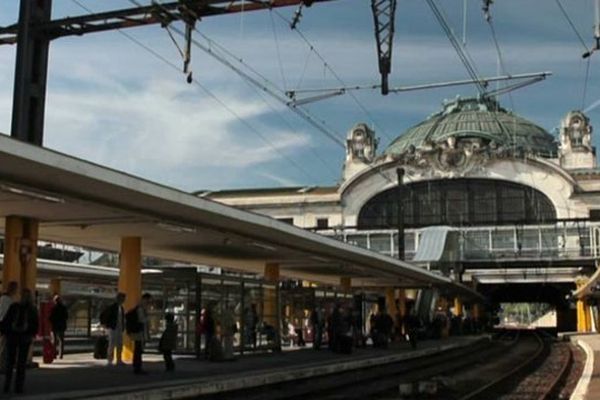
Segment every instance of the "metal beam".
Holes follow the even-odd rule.
[[[377,46],[379,70],[381,74],[381,93],[387,96],[389,89],[388,77],[391,71],[391,63],[394,31],[396,6],[397,0],[372,0],[371,5],[374,21],[376,42]]]
[[[81,35],[89,33],[120,29],[156,24],[165,24],[165,18],[169,18],[169,22],[173,20],[185,20],[190,13],[199,18],[203,17],[269,9],[303,4],[307,6],[319,2],[329,2],[335,0],[266,0],[262,1],[222,0],[188,0],[184,2],[178,1],[91,14],[48,21],[35,26],[40,33],[48,35],[51,40],[60,37]],[[4,27],[0,27],[0,44],[16,44],[19,23]],[[165,16],[164,10],[169,11],[168,16]]]
[[[40,33],[36,26],[50,21],[52,0],[22,0],[20,4],[19,22],[17,26],[18,38],[15,71],[11,133],[12,137],[23,141],[41,146],[43,139],[44,118],[49,46],[50,41],[46,35]]]

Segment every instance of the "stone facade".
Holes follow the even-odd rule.
[[[596,169],[595,149],[591,145],[592,128],[589,119],[580,111],[571,111],[564,117],[561,127],[559,151],[554,155],[549,149],[547,154],[529,149],[525,146],[513,146],[501,138],[497,139],[485,132],[476,132],[470,135],[463,131],[447,134],[442,138],[422,140],[418,145],[408,144],[401,153],[387,151],[377,155],[377,140],[373,131],[365,124],[358,124],[349,131],[346,143],[346,155],[341,182],[337,187],[317,188],[313,187],[276,189],[265,192],[259,190],[211,192],[205,196],[220,202],[288,221],[293,218],[293,224],[303,228],[312,229],[327,227],[331,229],[356,227],[359,212],[368,200],[379,193],[397,186],[396,169],[400,167],[405,169],[405,182],[417,182],[433,180],[463,178],[491,179],[512,182],[534,188],[547,196],[555,207],[557,219],[589,219],[591,210],[600,209],[600,170]]]

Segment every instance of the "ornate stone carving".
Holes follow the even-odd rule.
[[[562,121],[560,133],[561,151],[563,154],[572,151],[577,151],[592,152],[593,150],[591,143],[592,126],[590,125],[588,117],[580,111],[570,111]]]
[[[449,136],[444,141],[434,142],[426,141],[418,149],[411,145],[402,154],[393,156],[393,160],[409,168],[415,169],[426,176],[445,177],[456,177],[480,170],[492,159],[506,158],[513,155],[510,150],[499,145],[495,142],[483,143],[482,139],[459,139],[454,136]]]
[[[374,131],[369,128],[366,124],[362,123],[358,124],[349,132],[346,143],[346,161],[360,160],[366,163],[370,163],[374,160],[376,153],[378,141],[375,137]]]

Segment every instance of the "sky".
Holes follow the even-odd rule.
[[[440,109],[442,100],[476,95],[474,85],[382,95],[376,90],[365,90],[312,103],[305,107],[313,119],[325,122],[337,139],[331,139],[278,101],[199,48],[193,48],[191,68],[197,84],[187,84],[181,71],[182,59],[166,30],[156,25],[119,32],[106,32],[58,39],[51,42],[44,142],[45,147],[186,191],[262,187],[333,185],[340,181],[345,151],[340,144],[354,124],[364,122],[373,127],[380,140],[380,153],[396,136]],[[378,84],[379,77],[370,0],[338,0],[305,8],[298,27],[305,40],[287,25],[297,7],[204,18],[196,25],[201,34],[211,39],[210,49],[219,55],[223,48],[245,63],[238,68],[260,72],[259,85],[272,87],[280,97],[288,90]],[[585,81],[586,61],[581,58],[584,48],[561,13],[556,1],[504,0],[493,3],[491,13],[506,71],[511,74],[548,71],[554,73],[547,80],[500,97],[501,104],[553,133],[568,110],[587,109],[593,126],[600,123],[600,82],[598,52],[591,57],[587,85]],[[390,87],[468,79],[468,74],[424,0],[403,0],[398,2]],[[479,0],[437,0],[458,38],[466,37],[466,48],[481,76],[497,75],[497,54]],[[10,134],[15,53],[15,46],[0,46],[0,132]],[[593,0],[560,0],[589,48],[593,43]],[[72,0],[53,0],[53,18],[73,16],[88,13]],[[78,0],[81,4],[96,11],[134,7],[128,0]],[[12,24],[18,19],[18,0],[0,1],[0,26]],[[199,44],[208,45],[206,39],[195,32]],[[600,148],[600,135],[594,133],[593,143]],[[174,23],[174,29],[184,29],[180,23]],[[466,3],[466,25],[462,14]],[[181,46],[181,38],[172,32]]]

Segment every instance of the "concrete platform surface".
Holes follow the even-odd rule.
[[[344,371],[419,357],[457,348],[465,347],[485,338],[481,336],[451,337],[445,340],[420,342],[417,350],[411,350],[408,344],[402,343],[387,349],[358,349],[352,355],[335,354],[325,349],[318,351],[307,349],[278,353],[245,356],[233,361],[215,363],[191,358],[176,358],[176,372],[165,373],[161,355],[155,354],[144,354],[144,365],[147,375],[134,375],[130,365],[108,367],[104,360],[94,360],[89,353],[68,355],[63,359],[48,365],[41,364],[40,368],[27,371],[24,395],[0,395],[0,398],[16,398],[32,400],[53,399],[171,399],[245,388]]]
[[[600,334],[571,334],[569,336],[571,341],[582,347],[586,354],[587,360],[581,378],[571,397],[571,400],[596,400],[600,399]]]

